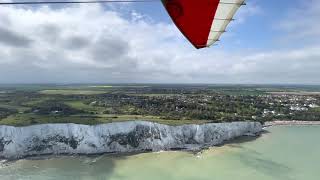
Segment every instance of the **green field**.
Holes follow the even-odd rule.
[[[132,121],[147,121],[176,126],[176,125],[191,124],[202,124],[211,122],[213,121],[193,120],[166,120],[159,117],[148,116],[134,115],[84,115],[62,116],[51,116],[53,115],[47,116],[42,115],[21,114],[13,115],[8,117],[1,120],[0,125],[26,126],[35,124],[58,123],[69,123],[82,124],[93,125],[105,123],[121,122]]]
[[[107,93],[107,91],[91,90],[83,90],[71,89],[68,89],[64,90],[44,90],[40,91],[41,94],[54,95],[87,95],[102,94]]]

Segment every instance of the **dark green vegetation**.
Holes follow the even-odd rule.
[[[145,120],[173,125],[196,123],[242,121],[252,120],[263,122],[273,120],[311,120],[315,121],[320,120],[320,86],[278,86],[212,85],[136,85],[0,85],[0,124],[20,126],[43,123],[67,123],[94,124],[134,120]]]

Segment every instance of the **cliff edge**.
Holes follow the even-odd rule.
[[[94,126],[71,124],[51,124],[37,125],[25,127],[0,126],[0,158],[7,159],[17,159],[29,156],[56,154],[89,154],[112,153],[125,153],[181,149],[188,150],[198,150],[204,147],[212,146],[221,144],[225,141],[233,139],[237,137],[248,135],[258,135],[262,130],[262,125],[257,122],[244,122],[224,123],[196,125],[170,126],[149,122],[136,121],[132,122],[127,122],[98,125]]]

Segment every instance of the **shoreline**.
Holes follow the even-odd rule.
[[[265,128],[271,127],[274,126],[316,126],[320,125],[320,121],[303,121],[295,120],[289,121],[285,121],[275,120],[277,121],[264,122],[266,123],[262,126]]]
[[[165,151],[190,151],[195,152],[210,147],[223,144],[228,141],[243,136],[252,136],[260,134],[262,130],[262,125],[257,122],[245,122],[219,123],[199,125],[168,126],[155,123],[140,121],[134,122],[127,122],[98,125],[94,126],[71,124],[49,124],[24,127],[0,126],[0,159],[23,159],[26,157],[35,157],[41,155],[79,155],[84,154],[88,155],[103,154],[120,154]]]
[[[2,166],[1,165],[5,165],[8,163],[13,163],[17,161],[24,160],[32,160],[30,161],[36,160],[34,161],[41,160],[46,160],[58,158],[62,158],[66,157],[67,158],[72,157],[79,158],[77,157],[92,158],[97,158],[102,156],[113,157],[122,157],[131,156],[148,153],[177,152],[183,152],[192,154],[196,156],[203,153],[204,152],[211,149],[219,148],[231,146],[231,147],[236,144],[240,144],[246,142],[254,141],[262,136],[262,135],[266,132],[262,130],[260,133],[248,135],[245,135],[234,138],[213,146],[204,146],[200,147],[197,149],[191,149],[185,148],[175,149],[156,151],[144,150],[132,152],[119,152],[121,153],[114,152],[110,152],[91,154],[70,154],[66,153],[60,154],[49,154],[35,155],[25,156],[21,158],[16,159],[12,159],[0,158],[0,168]]]

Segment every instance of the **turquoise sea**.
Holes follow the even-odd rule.
[[[13,162],[1,163],[0,168],[0,180],[54,180],[89,180],[93,179],[102,180],[316,180],[320,178],[320,126],[279,126],[269,128],[267,133],[255,140],[251,141],[234,143],[204,151],[203,153],[195,155],[187,152],[172,152],[150,153],[136,155],[113,157],[109,156],[89,157],[64,157],[36,160],[21,160]]]

